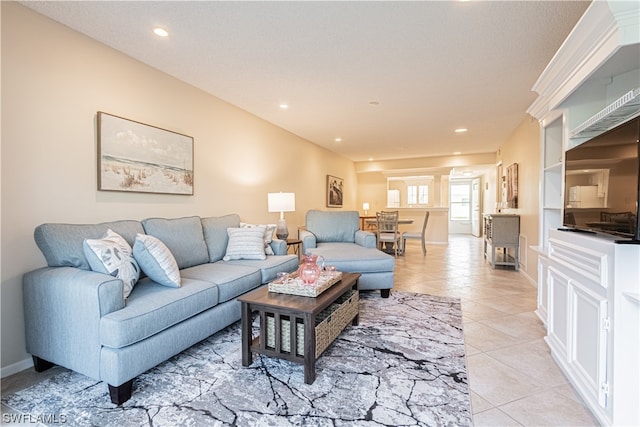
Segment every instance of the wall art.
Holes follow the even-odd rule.
[[[327,175],[327,207],[343,207],[344,184],[344,180],[335,176]]]
[[[194,141],[192,137],[102,112],[97,113],[98,162],[98,190],[186,195],[194,195],[193,151]]]
[[[518,164],[513,162],[507,169],[507,200],[506,198],[508,208],[518,208]]]

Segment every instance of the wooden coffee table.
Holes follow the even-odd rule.
[[[349,323],[357,325],[359,319],[357,305],[359,300],[358,281],[360,274],[354,273],[343,273],[342,279],[317,297],[307,297],[269,292],[267,285],[239,297],[242,313],[242,364],[247,367],[252,363],[253,353],[257,353],[289,360],[304,365],[304,382],[311,385],[316,378],[315,363],[328,344],[317,346],[317,331],[325,338],[326,328],[332,328],[331,343]],[[340,308],[331,314],[336,318],[327,319],[316,326],[316,317],[333,304],[342,301],[351,293],[351,296],[341,307],[348,311],[339,312]],[[258,311],[260,320],[259,335],[254,338],[252,334],[252,315]],[[290,331],[283,337],[283,326]],[[335,320],[342,321],[339,325],[335,322],[331,324]],[[272,337],[268,338],[269,326]],[[304,330],[302,334],[298,333],[299,328]],[[344,304],[354,304],[356,307],[348,306]],[[303,346],[297,341],[304,340]],[[302,355],[299,348],[303,347]]]

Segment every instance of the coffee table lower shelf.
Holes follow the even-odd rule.
[[[315,381],[315,361],[337,337],[349,323],[357,326],[359,301],[358,282],[359,274],[345,273],[341,281],[337,283],[317,297],[308,297],[271,293],[264,287],[248,293],[238,298],[242,306],[242,366],[248,366],[252,363],[253,353],[263,354],[267,356],[280,358],[303,364],[305,383],[310,384]],[[254,311],[258,313],[259,323],[259,336],[253,337],[252,319]]]

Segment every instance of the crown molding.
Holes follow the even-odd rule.
[[[622,46],[640,43],[640,8],[637,2],[603,1],[594,1],[589,7],[553,57],[532,88],[539,95],[526,112],[539,120],[550,111],[557,107],[583,83]]]

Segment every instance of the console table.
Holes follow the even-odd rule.
[[[495,269],[496,265],[514,266],[515,270],[519,271],[519,242],[520,220],[519,215],[501,214],[488,214],[484,216],[484,258],[487,259],[489,250],[491,253],[491,266]],[[496,250],[502,247],[502,253],[497,256]],[[509,249],[512,249],[513,254],[509,254]]]

